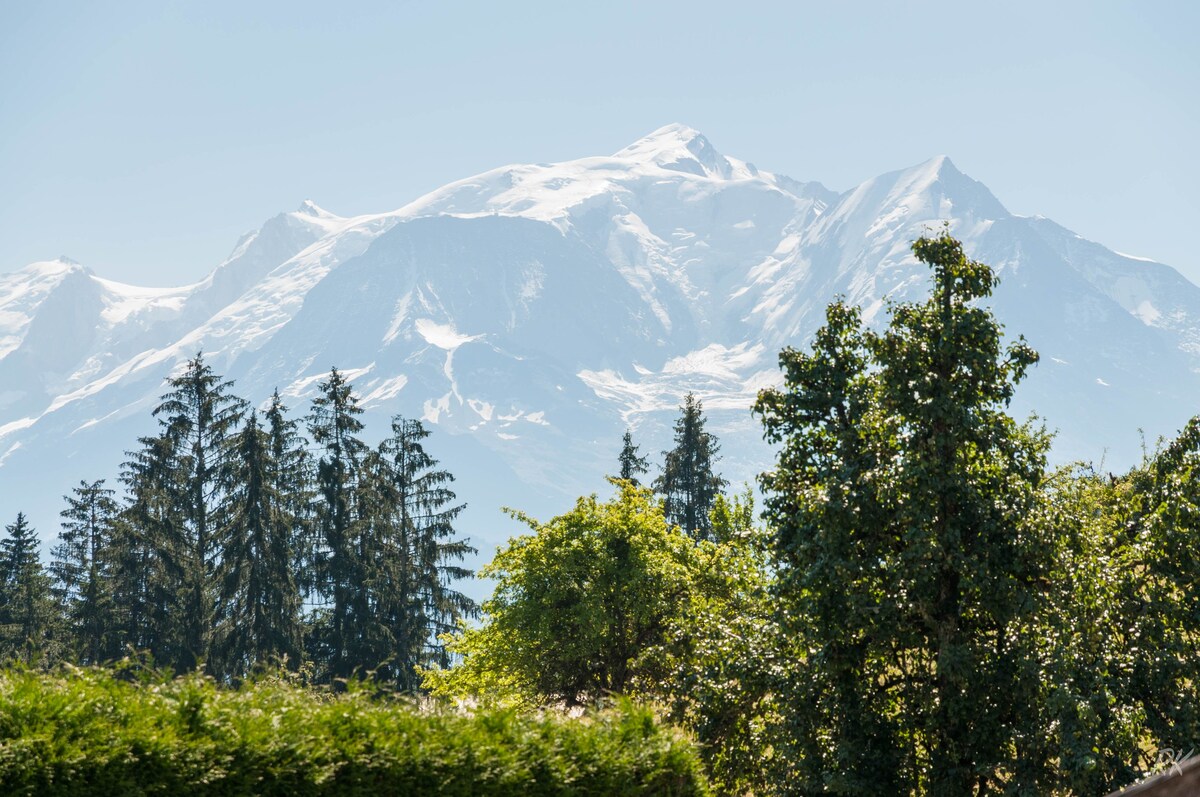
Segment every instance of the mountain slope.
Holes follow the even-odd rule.
[[[199,349],[253,401],[278,388],[299,413],[331,365],[349,372],[368,412],[368,430],[382,436],[391,413],[425,418],[438,432],[430,446],[459,477],[460,494],[473,505],[463,522],[488,551],[503,536],[495,510],[501,502],[545,514],[561,510],[576,493],[603,489],[626,424],[651,454],[667,446],[676,408],[687,389],[699,393],[724,444],[723,470],[736,484],[766,467],[771,457],[747,409],[758,389],[777,380],[776,355],[782,346],[804,346],[836,294],[860,304],[873,323],[884,323],[886,303],[923,297],[929,277],[908,251],[911,240],[946,221],[974,257],[995,265],[1002,280],[993,305],[1012,333],[1023,333],[1043,356],[1013,407],[1020,415],[1035,410],[1059,431],[1058,458],[1107,456],[1113,468],[1131,461],[1140,449],[1139,426],[1152,435],[1173,433],[1194,410],[1200,364],[1200,290],[1170,268],[1111,252],[1044,219],[1014,216],[983,186],[942,157],[873,179],[843,193],[771,173],[717,151],[704,135],[672,124],[611,155],[555,164],[508,166],[458,181],[389,213],[342,219],[307,202],[243,238],[229,258],[198,284],[164,291],[111,283],[68,261],[41,262],[0,280],[0,512],[21,509],[52,530],[60,496],[79,478],[112,477],[124,449],[153,425],[148,413],[170,371]]]

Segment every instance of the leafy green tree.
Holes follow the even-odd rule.
[[[361,553],[362,518],[359,487],[365,458],[370,450],[359,436],[364,427],[358,417],[362,413],[349,383],[334,367],[328,378],[320,383],[308,422],[309,433],[317,449],[314,570],[315,592],[322,605],[311,646],[327,677],[338,678],[350,676],[359,665],[350,651],[355,627],[369,619],[369,608],[359,591],[367,576],[365,570],[366,558]]]
[[[666,520],[649,492],[618,481],[619,493],[612,501],[600,502],[595,496],[579,499],[574,509],[543,524],[515,510],[509,514],[528,525],[533,533],[513,538],[479,574],[497,580],[494,595],[482,605],[488,622],[480,628],[463,628],[449,646],[452,652],[463,657],[461,665],[428,673],[427,684],[435,693],[452,696],[470,695],[528,705],[562,704],[569,706],[589,705],[606,696],[635,692],[639,684],[658,683],[665,677],[668,665],[661,650],[672,622],[686,606],[693,579],[696,544]]]
[[[104,487],[104,479],[89,483],[83,481],[64,499],[68,506],[61,512],[62,526],[58,544],[53,548],[50,569],[55,584],[54,591],[63,611],[66,635],[78,661],[84,664],[97,664],[110,657],[111,647],[109,640],[115,623],[112,590],[111,554],[114,529],[119,509],[112,490]]]
[[[693,563],[693,583],[686,606],[674,618],[661,650],[669,665],[663,681],[648,686],[647,696],[667,706],[672,720],[690,729],[698,739],[714,787],[722,794],[768,794],[776,790],[769,778],[781,717],[790,707],[780,704],[776,683],[784,646],[774,615],[773,568],[767,530],[754,524],[754,500],[748,487],[743,493],[729,497],[717,495],[710,515],[714,541],[697,543]]]
[[[805,707],[792,713],[789,781],[802,790],[865,793],[957,795],[989,791],[1035,792],[1045,771],[1037,715],[1042,674],[1033,640],[1024,634],[1046,602],[1040,586],[1054,554],[1038,520],[1048,438],[1040,429],[1017,424],[1005,411],[1016,384],[1038,357],[1021,339],[1004,349],[1000,325],[976,302],[989,296],[997,280],[989,267],[967,259],[959,242],[946,233],[914,242],[915,256],[933,268],[933,293],[929,301],[893,306],[890,326],[879,334],[864,328],[858,311],[836,301],[808,353],[787,349],[780,355],[785,387],[763,391],[756,404],[769,441],[783,444],[776,468],[763,477],[768,521],[776,531],[782,623],[795,640],[796,665],[787,685],[793,705]]]
[[[1189,751],[1200,734],[1200,614],[1199,555],[1200,525],[1200,419],[1192,419],[1180,435],[1124,475],[1116,476],[1081,467],[1060,472],[1051,480],[1046,506],[1057,541],[1055,565],[1045,584],[1051,603],[1033,637],[1043,641],[1045,705],[1043,723],[1052,763],[1053,784],[1066,793],[1085,795],[1105,795],[1156,769],[1160,749]]]
[[[38,538],[23,513],[18,513],[15,522],[4,527],[8,535],[0,543],[0,652],[6,658],[39,665],[44,664],[54,655],[54,633],[57,617],[51,590],[51,580],[41,564]]]
[[[635,486],[640,486],[638,476],[648,473],[648,458],[638,454],[640,447],[634,444],[630,430],[626,430],[623,437],[622,449],[618,458],[620,468],[618,478],[628,481]]]
[[[1048,479],[1044,510],[1056,540],[1055,562],[1043,585],[1049,602],[1028,634],[1039,641],[1045,666],[1040,710],[1047,786],[1074,795],[1105,795],[1132,781],[1154,766],[1157,746],[1149,745],[1145,710],[1126,675],[1140,670],[1140,662],[1159,655],[1159,650],[1138,651],[1141,627],[1154,620],[1145,615],[1142,575],[1151,540],[1138,528],[1129,526],[1137,500],[1126,479],[1114,479],[1085,466],[1063,468]]]
[[[279,469],[273,454],[270,435],[260,427],[256,411],[251,412],[236,439],[236,453],[231,465],[231,489],[220,524],[222,557],[217,567],[220,586],[217,610],[216,672],[227,678],[239,681],[258,667],[285,660],[298,664],[302,647],[300,620],[301,598],[294,569],[297,521],[292,512],[292,505],[277,478]]]
[[[1200,416],[1189,421],[1179,436],[1161,448],[1143,467],[1133,469],[1122,482],[1132,496],[1132,509],[1124,519],[1123,539],[1137,542],[1138,563],[1135,595],[1127,588],[1124,606],[1136,621],[1127,639],[1137,656],[1128,688],[1146,715],[1146,729],[1159,748],[1190,749],[1200,735],[1200,602]]]
[[[685,397],[680,416],[675,425],[675,449],[663,452],[665,458],[662,472],[654,483],[654,490],[663,496],[666,516],[669,522],[676,524],[697,538],[710,538],[712,531],[709,515],[716,499],[726,482],[712,471],[720,448],[715,437],[704,430],[705,421],[700,400],[690,391]]]
[[[610,501],[581,498],[573,510],[544,524],[513,511],[534,532],[512,540],[480,574],[498,579],[494,595],[483,607],[486,621],[481,627],[461,627],[448,646],[461,660],[449,669],[425,669],[425,686],[438,696],[531,707],[592,705],[616,694],[664,705],[672,719],[689,727],[700,739],[713,781],[725,793],[767,792],[765,761],[778,721],[771,669],[778,667],[779,634],[773,621],[768,551],[764,531],[753,527],[750,495],[716,499],[712,520],[718,541],[697,541],[667,521],[651,493],[623,480],[613,480],[619,491]]]

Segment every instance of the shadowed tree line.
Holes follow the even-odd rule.
[[[457,537],[452,523],[463,508],[451,488],[452,478],[424,448],[429,433],[419,421],[395,417],[388,437],[374,449],[361,440],[360,408],[345,378],[334,368],[322,383],[304,422],[290,417],[277,391],[261,412],[252,408],[198,355],[173,379],[153,412],[158,433],[140,439],[120,471],[121,495],[101,481],[82,482],[65,499],[60,537],[47,568],[41,565],[36,536],[20,513],[0,545],[0,646],[5,657],[40,666],[61,659],[91,665],[118,659],[131,651],[148,652],[157,665],[181,672],[200,670],[234,683],[265,667],[306,665],[319,682],[366,674],[407,691],[417,688],[417,668],[450,663],[438,637],[478,610],[453,584],[473,575],[459,563],[475,549]]]

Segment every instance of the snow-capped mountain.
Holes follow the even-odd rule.
[[[458,493],[473,506],[464,523],[486,555],[512,528],[495,510],[502,503],[544,514],[565,510],[574,494],[605,489],[626,424],[652,456],[667,446],[677,406],[686,390],[697,391],[723,444],[723,473],[734,482],[749,480],[771,460],[748,408],[759,388],[778,381],[777,351],[806,344],[831,298],[843,294],[882,324],[887,301],[919,298],[928,288],[928,274],[911,256],[908,245],[928,227],[946,220],[972,256],[996,266],[1002,282],[992,304],[1012,334],[1023,333],[1043,357],[1013,406],[1018,415],[1035,411],[1058,431],[1057,458],[1105,457],[1112,469],[1134,461],[1145,435],[1171,434],[1200,408],[1200,290],[1167,266],[1116,253],[1043,219],[1014,216],[981,184],[962,174],[945,156],[876,178],[843,193],[767,172],[717,151],[702,134],[670,124],[612,155],[562,163],[507,166],[448,185],[393,212],[344,219],[307,202],[242,238],[228,259],[199,284],[151,290],[111,282],[64,258],[0,276],[0,510],[6,518],[24,509],[46,537],[55,531],[61,496],[82,478],[114,477],[125,450],[155,425],[149,415],[167,375],[198,350],[250,400],[264,400],[276,386],[299,414],[332,364],[349,373],[367,411],[368,432],[381,437],[392,413],[425,418],[435,431],[430,451],[458,476]]]

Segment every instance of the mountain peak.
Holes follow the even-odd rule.
[[[941,154],[933,157],[917,167],[925,170],[941,179],[957,177],[965,177],[964,173],[959,170],[948,155]]]
[[[648,151],[655,151],[683,146],[687,147],[693,140],[702,139],[707,145],[707,139],[698,131],[682,123],[670,123],[659,128],[644,136],[616,153],[618,157],[631,155]]]
[[[336,215],[318,206],[311,199],[305,199],[294,212],[300,214],[316,218],[326,219],[331,218],[338,218]]]
[[[958,169],[947,155],[938,155],[914,166],[876,179],[891,186],[890,195],[894,198],[928,195],[946,199],[950,204],[946,207],[957,207],[956,214],[969,213],[980,218],[998,219],[1008,216],[1008,212],[986,186],[970,177]],[[868,181],[867,186],[876,181]],[[939,213],[943,210],[939,205]]]
[[[698,131],[682,123],[672,123],[659,128],[617,152],[613,157],[638,161],[677,171],[689,172],[700,176],[729,177],[733,168],[724,156],[716,150],[706,137]]]

